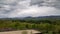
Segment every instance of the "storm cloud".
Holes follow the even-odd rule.
[[[7,18],[19,17],[23,17],[32,16],[32,17],[45,16],[56,15],[60,15],[60,0],[0,0],[0,18],[4,18],[7,17],[5,18],[9,17]]]

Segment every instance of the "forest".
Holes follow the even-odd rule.
[[[34,19],[25,19],[21,20],[19,19],[13,20],[9,19],[11,20],[5,20],[7,19],[3,20],[0,19],[0,32],[7,31],[19,30],[23,30],[32,29],[38,30],[43,33],[46,34],[46,33],[51,34],[60,34],[60,19],[38,19],[40,20]]]

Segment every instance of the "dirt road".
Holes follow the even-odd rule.
[[[24,33],[24,31],[28,33],[26,34],[31,34],[32,33],[33,34],[33,32],[37,32],[39,31],[31,30],[22,30],[18,31],[12,31],[4,32],[0,32],[0,34],[22,34],[23,31]]]

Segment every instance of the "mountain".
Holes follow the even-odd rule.
[[[6,20],[4,19],[9,20],[19,20],[30,19],[38,19],[36,20],[43,19],[60,19],[60,16],[45,16],[33,17],[29,16],[27,17],[22,17],[24,18],[20,17],[10,18],[0,18],[1,19]]]
[[[44,19],[60,19],[60,16],[41,16],[37,17],[26,17],[23,19],[33,19],[37,20]]]

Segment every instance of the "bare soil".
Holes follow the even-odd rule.
[[[26,31],[28,33],[26,34],[30,34],[34,32],[38,32],[34,30],[20,30],[18,31],[12,31],[4,32],[0,32],[0,34],[22,34],[23,31]]]

